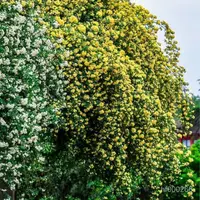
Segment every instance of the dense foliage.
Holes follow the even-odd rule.
[[[194,104],[192,108],[194,113],[194,116],[192,120],[191,121],[191,122],[195,128],[197,132],[199,129],[200,131],[200,97],[198,96],[193,96],[193,104]]]
[[[193,161],[190,163],[190,167],[194,172],[193,180],[194,180],[196,187],[195,186],[195,191],[196,191],[194,195],[196,199],[200,198],[200,140],[198,140],[195,142],[196,143],[192,145],[191,150],[191,157]]]
[[[19,34],[9,41],[16,40],[11,44],[6,44],[2,34],[1,41],[2,52],[12,59],[9,64],[13,72],[3,75],[2,84],[10,90],[21,88],[13,80],[12,85],[6,82],[11,80],[10,75],[20,84],[28,85],[24,93],[16,94],[19,99],[15,98],[10,100],[14,106],[11,110],[22,106],[21,113],[13,112],[12,118],[1,118],[4,125],[2,134],[6,141],[16,141],[7,136],[7,125],[9,129],[13,123],[17,123],[19,130],[14,135],[22,144],[22,150],[18,158],[18,163],[24,161],[24,156],[28,154],[29,159],[25,159],[22,173],[33,172],[33,177],[27,176],[23,186],[19,189],[22,195],[28,188],[28,181],[30,191],[25,194],[25,199],[60,199],[65,198],[72,199],[76,198],[85,199],[158,199],[168,194],[162,194],[162,186],[175,184],[184,163],[180,163],[178,152],[182,145],[178,144],[175,119],[180,119],[184,128],[184,135],[190,129],[190,96],[182,90],[185,83],[183,77],[185,70],[178,63],[179,49],[174,38],[174,33],[165,22],[160,21],[145,9],[126,0],[55,0],[34,0],[17,2],[13,0],[5,2],[1,9],[8,20],[2,20],[0,25],[9,31],[13,26],[19,28]],[[157,40],[157,34],[159,30],[164,31],[166,47],[163,51]],[[8,17],[10,13],[24,20],[23,24]],[[19,70],[20,76],[15,73],[16,69],[15,56],[18,63],[24,62]],[[37,32],[31,33],[29,29],[25,31],[29,21]],[[27,54],[24,50],[29,37],[30,49]],[[38,151],[39,144],[41,151],[45,151],[45,146],[49,147],[48,154]],[[2,104],[4,109],[6,95],[2,94]],[[193,191],[185,194],[188,198],[193,198]],[[22,127],[29,128],[21,137]],[[63,96],[64,102],[60,103],[56,98]],[[33,100],[38,109],[31,110]],[[9,148],[16,144],[9,145],[5,144],[3,148]],[[59,110],[56,118],[54,105]],[[40,31],[39,27],[45,27],[47,31]],[[35,124],[40,128],[31,131]],[[29,148],[29,138],[33,147]],[[16,167],[15,159],[11,157],[14,165]],[[55,142],[52,132],[57,136]],[[3,159],[8,150],[4,150]],[[10,114],[5,109],[5,116]],[[16,174],[10,177],[11,182]],[[23,119],[25,113],[27,121]],[[14,45],[21,44],[20,48]],[[57,89],[59,94],[54,95]],[[38,138],[32,141],[31,137]],[[40,41],[34,41],[41,37]],[[56,127],[56,119],[59,121]],[[51,123],[51,129],[47,129]],[[47,78],[45,73],[50,74]],[[19,183],[24,180],[18,179]],[[49,37],[51,41],[45,39]],[[1,68],[5,66],[1,63]],[[60,77],[55,75],[60,73]],[[40,163],[44,163],[41,168]],[[35,168],[30,168],[33,164]],[[46,103],[42,106],[42,102]]]
[[[21,187],[21,183],[31,184],[32,179],[42,170],[42,166],[45,162],[45,156],[53,148],[52,137],[52,130],[48,128],[51,124],[57,126],[59,120],[56,114],[60,107],[55,105],[63,104],[62,96],[63,94],[63,76],[61,71],[56,70],[56,66],[61,64],[62,61],[56,55],[57,51],[52,43],[45,35],[46,29],[35,23],[33,17],[37,16],[37,13],[31,13],[32,16],[24,16],[21,14],[22,6],[18,4],[10,7],[0,6],[0,139],[0,177],[14,189]]]
[[[194,199],[199,199],[200,195],[200,140],[197,140],[195,144],[192,145],[190,149],[187,149],[187,148],[179,154],[179,159],[182,164],[181,165],[181,171],[180,175],[177,179],[176,183],[176,187],[178,186],[180,189],[184,184],[185,188],[185,192],[183,189],[183,192],[175,192],[172,196],[171,194],[170,199],[186,199],[187,195],[192,195],[193,192]]]

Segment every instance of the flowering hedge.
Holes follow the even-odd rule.
[[[22,5],[18,3],[11,6],[0,5],[0,10],[0,114],[0,178],[10,185],[12,189],[22,187],[20,184],[25,181],[29,184],[36,179],[34,171],[40,171],[40,169],[45,162],[45,155],[49,153],[53,147],[51,132],[54,131],[49,129],[49,125],[56,127],[59,121],[56,115],[60,106],[53,106],[53,103],[57,105],[62,102],[62,96],[64,92],[63,87],[63,76],[61,70],[56,70],[56,67],[61,65],[61,60],[56,54],[61,53],[61,49],[57,51],[46,35],[46,29],[35,22],[34,19],[37,15],[37,12],[30,12],[28,17],[21,14],[22,10]]]
[[[132,5],[127,1],[89,1],[85,0],[79,1],[48,1],[40,2],[39,6],[44,17],[40,23],[46,25],[50,34],[57,45],[65,46],[71,53],[68,60],[69,65],[64,74],[69,83],[65,87],[70,95],[66,99],[66,109],[63,114],[66,120],[65,129],[66,133],[71,139],[76,148],[87,161],[90,175],[95,174],[108,181],[112,181],[117,195],[126,198],[133,192],[133,181],[138,177],[143,180],[140,186],[141,190],[149,189],[151,198],[157,197],[162,193],[161,186],[172,183],[174,178],[180,171],[178,157],[176,156],[177,140],[175,117],[181,118],[186,130],[190,127],[188,114],[190,101],[188,95],[183,94],[182,88],[185,84],[183,78],[184,68],[178,65],[179,50],[174,39],[174,33],[169,27],[167,23],[158,20],[146,10],[140,6]],[[159,29],[165,32],[166,49],[163,51],[157,40],[157,33]]]
[[[62,74],[65,80],[62,84],[66,92],[61,94],[65,101],[63,107],[57,114],[58,118],[62,120],[62,129],[57,127],[57,139],[62,141],[62,147],[58,151],[57,158],[53,157],[49,165],[50,171],[54,176],[45,181],[52,186],[52,179],[56,186],[56,190],[63,192],[63,197],[69,196],[84,198],[119,198],[123,199],[140,198],[146,190],[146,198],[153,199],[159,199],[162,195],[162,185],[174,184],[176,178],[180,173],[181,168],[177,154],[178,146],[175,118],[180,119],[186,132],[190,127],[189,119],[190,115],[189,109],[190,99],[188,93],[184,93],[182,89],[186,84],[183,78],[185,69],[178,65],[179,48],[174,38],[174,33],[165,22],[160,21],[145,9],[126,0],[61,0],[52,1],[48,0],[31,0],[17,3],[19,12],[25,16],[29,16],[31,10],[37,10],[38,15],[34,17],[35,23],[46,27],[48,36],[58,52],[65,48],[69,55],[65,56],[59,53],[62,64],[58,65],[57,70],[62,69]],[[157,34],[159,30],[164,30],[166,47],[163,51],[157,40]],[[51,87],[47,84],[40,88],[42,97],[47,100],[47,96],[52,94]],[[45,54],[39,53],[34,49],[30,49],[31,58],[48,58]],[[70,168],[67,161],[70,157],[68,153],[69,149],[73,156],[74,167]],[[100,187],[104,191],[110,190],[109,194],[95,193]],[[39,127],[48,125],[47,121],[38,121]],[[29,96],[28,100],[31,104],[32,90],[26,92]],[[31,125],[37,117],[39,113],[29,116],[33,119]],[[51,66],[44,65],[45,69],[43,73],[51,69]],[[93,191],[87,187],[87,182],[90,186],[96,184]],[[49,110],[50,119],[55,115]],[[16,7],[15,1],[11,0],[10,3]],[[46,140],[40,133],[41,141]],[[52,189],[53,199],[57,198]],[[38,103],[38,111],[43,111]],[[53,84],[53,88],[60,88],[60,83],[57,87]],[[33,136],[30,129],[28,137]],[[47,77],[46,81],[55,80]],[[20,114],[15,116],[14,120],[19,116],[24,116]],[[33,133],[38,137],[37,130]],[[39,158],[41,154],[37,152],[36,154]],[[49,133],[45,136],[51,138]],[[38,67],[43,62],[38,62]],[[31,85],[33,81],[27,81]],[[27,67],[23,69],[29,71]],[[23,97],[23,101],[28,97]]]

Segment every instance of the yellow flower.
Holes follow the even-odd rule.
[[[193,175],[193,174],[194,173],[190,172],[186,174],[190,177],[194,176]]]
[[[168,128],[164,128],[163,131],[164,133],[168,133],[169,131],[169,129]]]
[[[124,145],[123,148],[125,150],[128,148],[127,145]]]
[[[97,16],[102,17],[103,13],[102,10],[101,10],[97,12]]]
[[[193,193],[191,191],[187,193],[189,197],[192,196]]]
[[[149,131],[151,133],[157,133],[158,131],[158,129],[154,128],[150,128]]]
[[[113,140],[117,142],[119,140],[119,136],[118,136]]]
[[[182,134],[177,134],[178,138],[182,138]]]
[[[188,160],[189,162],[193,162],[193,158],[189,158]]]
[[[110,17],[107,18],[110,24],[113,25],[115,22],[114,18]]]
[[[178,150],[177,153],[179,154],[183,154],[183,151],[182,150]]]
[[[94,168],[94,165],[92,164],[91,163],[89,167],[92,169]]]
[[[110,161],[113,161],[114,159],[114,157],[110,157]]]
[[[145,144],[145,141],[143,140],[138,144],[142,145]]]
[[[104,114],[104,110],[100,110],[99,112],[100,114]]]
[[[95,35],[91,32],[88,32],[88,36],[89,38],[93,38],[94,36]]]
[[[77,17],[73,16],[72,15],[69,19],[69,22],[74,23],[78,23],[78,21]]]
[[[103,156],[103,158],[107,157],[107,154],[104,153]]]
[[[92,26],[91,29],[96,32],[100,31],[99,30],[98,26]]]
[[[112,10],[107,10],[107,14],[110,15],[113,13]]]
[[[153,115],[158,116],[159,114],[159,112],[157,111],[153,113],[155,114]]]
[[[172,113],[170,112],[168,112],[167,115],[168,117],[172,117]]]
[[[87,55],[87,52],[84,51],[80,54],[84,57]]]
[[[85,26],[81,24],[82,25],[78,25],[78,30],[81,32],[85,33],[86,31],[86,27]]]
[[[61,112],[59,111],[55,113],[58,115],[61,115]]]
[[[156,120],[152,120],[152,124],[154,125],[158,122]]]
[[[134,133],[136,132],[136,129],[135,128],[131,128],[131,132]]]
[[[125,35],[122,31],[120,34],[121,37],[124,37]]]
[[[64,25],[65,23],[66,22],[59,17],[57,15],[55,18],[57,22],[61,25]]]
[[[26,5],[26,1],[22,1],[21,3],[22,7],[25,7]]]
[[[106,165],[110,165],[110,161],[109,163],[107,160]]]
[[[99,106],[102,107],[104,106],[104,102],[100,102]]]
[[[141,134],[140,136],[139,134],[139,138],[144,138],[144,134]]]
[[[90,99],[89,95],[84,95],[83,98],[85,100],[89,100]]]
[[[42,0],[38,0],[36,1],[40,4],[42,4]]]

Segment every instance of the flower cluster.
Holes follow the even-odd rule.
[[[64,62],[57,56],[61,53],[61,49],[57,50],[48,37],[46,33],[46,28],[35,23],[34,19],[37,15],[36,11],[27,16],[22,15],[23,8],[20,2],[9,6],[3,5],[0,6],[0,114],[0,179],[9,184],[12,190],[19,186],[26,179],[32,180],[34,168],[42,166],[45,162],[45,155],[53,146],[51,136],[52,129],[47,132],[49,125],[56,127],[59,121],[56,114],[61,109],[60,104],[64,105],[62,96],[64,92],[63,83],[64,80],[60,65]],[[59,65],[59,70],[55,69]]]

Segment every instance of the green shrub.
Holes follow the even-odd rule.
[[[200,180],[200,140],[199,140],[194,144],[192,145],[190,149],[183,147],[184,149],[183,151],[179,151],[179,155],[180,167],[181,170],[179,175],[177,176],[175,180],[176,180],[172,186],[176,189],[181,189],[180,191],[176,192],[171,192],[164,194],[169,197],[165,199],[186,199],[190,198],[195,199],[199,199],[200,191],[199,192]]]

